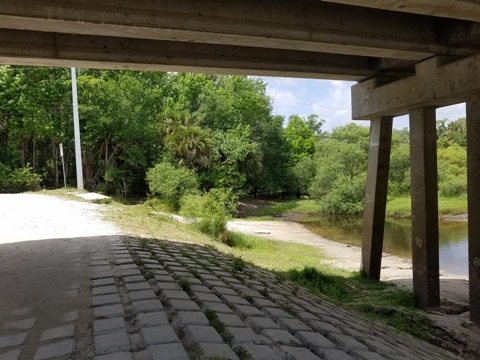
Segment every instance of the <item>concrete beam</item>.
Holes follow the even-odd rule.
[[[367,177],[362,242],[362,270],[367,277],[376,280],[380,280],[381,264],[383,247],[386,205],[387,201],[388,183],[391,145],[393,117],[384,117],[380,118],[372,119],[370,131],[370,141],[368,159]]]
[[[438,217],[438,200],[436,138],[436,119],[434,106],[410,110],[410,117],[411,190],[412,214],[412,252],[413,274],[413,290],[419,297],[421,304],[425,307],[435,307],[440,305],[439,276],[439,240]]]
[[[407,0],[323,0],[328,2],[353,5],[393,11],[441,17],[468,20],[476,22],[480,20],[480,3],[469,0]]]
[[[368,58],[361,57],[272,49],[259,49],[255,48],[167,41],[160,41],[136,39],[49,33],[0,29],[0,63],[5,64],[97,68],[168,71],[281,76],[334,79],[357,80],[375,74]]]
[[[0,9],[0,27],[10,29],[131,38],[178,41],[304,51],[409,60],[418,61],[437,54],[465,56],[478,52],[480,46],[473,49],[469,46],[456,46],[445,42],[443,37],[438,36],[437,29],[448,29],[449,24],[438,24],[440,20],[429,17],[334,4],[323,1],[302,0],[293,2],[288,0],[250,0],[231,2],[226,6],[222,0],[197,0],[159,1],[138,0],[134,2],[126,0],[97,0],[93,6],[91,1],[82,0],[63,2],[52,0],[37,1],[21,0],[4,0]]]
[[[468,212],[470,221],[468,223],[468,242],[469,284],[470,320],[480,326],[480,222],[476,219],[480,219],[480,114],[480,94],[470,97],[467,101],[466,108],[467,130],[467,165],[468,199]]]
[[[416,65],[416,75],[386,84],[379,83],[373,78],[354,85],[352,89],[352,118],[358,120],[366,120],[380,116],[398,116],[407,114],[410,109],[428,106],[442,107],[464,102],[468,96],[480,93],[480,55],[477,55],[445,64],[445,58],[435,57],[421,62]]]

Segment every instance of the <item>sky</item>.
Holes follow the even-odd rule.
[[[289,116],[294,114],[306,116],[312,114],[318,115],[320,119],[326,120],[325,125],[321,128],[325,131],[331,131],[333,127],[341,126],[353,121],[351,118],[351,101],[350,88],[355,82],[331,80],[302,79],[294,78],[268,77],[260,77],[267,85],[267,94],[273,99],[273,114],[283,115],[287,121]],[[465,104],[463,103],[447,107],[437,109],[437,119],[446,119],[454,120],[465,116]],[[394,118],[394,128],[400,129],[408,126],[408,116]],[[369,121],[354,121],[358,124],[368,126]]]

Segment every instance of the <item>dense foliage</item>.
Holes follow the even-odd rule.
[[[328,133],[321,128],[325,121],[315,115],[283,117],[272,113],[271,99],[266,95],[266,85],[262,80],[241,76],[229,76],[96,70],[78,70],[78,88],[84,177],[86,189],[121,196],[150,194],[162,198],[172,208],[194,218],[203,213],[222,220],[235,212],[234,202],[240,196],[248,194],[255,196],[309,196],[319,200],[319,210],[330,213],[357,213],[362,212],[365,190],[369,129],[356,123],[335,128]],[[0,66],[0,191],[7,192],[59,187],[63,185],[63,170],[69,183],[75,185],[75,174],[70,73],[69,69]],[[463,196],[466,190],[465,118],[454,121],[443,120],[438,122],[438,165],[439,193],[444,196]],[[393,131],[389,193],[393,197],[408,196],[410,179],[409,132],[405,129]],[[62,166],[59,150],[60,142],[64,149],[65,171]],[[202,224],[212,232],[215,225]]]

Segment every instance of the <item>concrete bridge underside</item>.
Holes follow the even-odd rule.
[[[379,280],[380,274],[393,116],[409,114],[411,134],[412,221],[414,289],[425,307],[439,306],[438,219],[435,107],[467,102],[467,125],[469,237],[470,317],[476,324],[480,324],[480,178],[480,25],[480,3],[468,0],[251,0],[226,2],[219,0],[138,1],[116,0],[29,1],[23,0],[1,0],[0,5],[0,64],[12,64],[167,71],[201,72],[352,80],[359,81],[352,89],[352,110],[354,119],[371,121],[371,130],[362,256],[362,267],[367,276]]]

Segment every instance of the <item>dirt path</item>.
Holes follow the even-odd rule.
[[[77,359],[86,359],[84,355],[92,345],[89,334],[92,321],[91,298],[91,257],[109,253],[109,241],[117,231],[112,225],[101,220],[98,212],[101,206],[84,202],[71,201],[37,194],[0,194],[0,359],[40,359],[53,354],[74,351]]]

